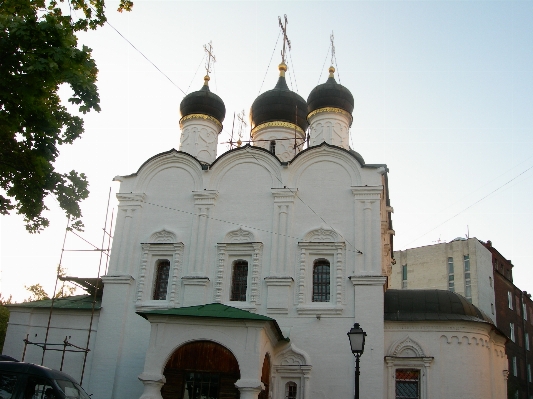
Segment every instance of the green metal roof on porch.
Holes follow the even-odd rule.
[[[56,298],[53,303],[53,309],[65,309],[88,310],[92,309],[94,297],[91,295],[75,295],[77,296],[72,296],[60,298]],[[45,299],[43,300],[11,304],[7,304],[8,307],[19,308],[48,308],[52,307],[52,299]],[[95,310],[99,310],[101,307],[101,299],[98,298],[95,304]]]
[[[289,341],[289,339],[284,337],[275,319],[233,307],[217,303],[187,307],[176,308],[156,310],[151,310],[136,312],[145,319],[150,315],[163,315],[181,317],[199,317],[225,319],[263,321],[268,322],[272,322],[281,339]]]

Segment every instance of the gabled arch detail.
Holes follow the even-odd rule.
[[[298,348],[292,343],[291,343],[275,356],[275,365],[282,366],[300,366],[311,365],[311,361],[309,355],[304,351]]]
[[[253,233],[249,231],[245,230],[240,227],[238,230],[232,231],[226,234],[224,241],[224,243],[250,243],[255,242],[255,237]]]
[[[306,242],[338,242],[339,237],[338,233],[332,230],[323,227],[316,229],[311,231],[306,234],[303,241]]]
[[[392,345],[389,351],[389,356],[398,357],[419,357],[421,358],[426,356],[420,344],[408,337],[407,336],[404,340],[398,341]]]
[[[177,242],[177,238],[176,234],[172,232],[165,229],[156,232],[151,235],[148,241],[150,243],[173,243]]]

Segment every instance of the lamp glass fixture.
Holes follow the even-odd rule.
[[[351,329],[347,334],[349,338],[352,352],[354,354],[362,354],[364,351],[365,340],[366,334],[360,327],[358,323],[355,323]]]

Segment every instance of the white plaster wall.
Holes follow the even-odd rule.
[[[392,355],[395,345],[405,339],[409,338],[419,344],[423,350],[425,357],[434,357],[427,372],[428,397],[434,399],[460,398],[465,399],[500,399],[506,397],[507,388],[504,373],[507,369],[507,358],[505,354],[505,337],[495,333],[490,324],[484,323],[458,321],[454,323],[430,322],[417,322],[407,323],[385,321],[385,341],[386,355]],[[386,372],[385,385],[395,384],[394,378]]]
[[[311,363],[308,398],[352,397],[354,363],[346,334],[357,320],[371,335],[362,378],[362,392],[382,395],[383,288],[381,284],[355,287],[348,277],[355,275],[373,275],[378,278],[381,273],[380,201],[382,179],[376,167],[362,168],[354,157],[342,149],[322,145],[303,152],[289,166],[283,166],[270,154],[248,146],[224,155],[208,170],[202,170],[201,165],[189,155],[173,150],[152,158],[134,175],[115,178],[121,182],[117,220],[108,276],[103,277],[105,289],[98,327],[101,333],[95,336],[94,363],[88,365],[85,384],[95,399],[140,397],[144,386],[137,378],[144,369],[150,334],[150,323],[134,313],[139,309],[136,304],[142,256],[141,243],[147,242],[154,233],[164,230],[172,233],[184,248],[179,271],[177,289],[178,307],[185,303],[183,277],[205,278],[206,284],[195,285],[196,292],[204,292],[205,303],[213,303],[215,296],[214,283],[218,266],[217,246],[229,232],[241,229],[252,232],[254,240],[263,244],[258,299],[255,304],[231,303],[254,312],[273,316],[294,345],[307,352]],[[333,284],[340,289],[340,304],[335,303],[337,297],[333,294],[331,303],[320,303],[302,313],[298,311],[300,252],[299,244],[311,230],[321,229],[336,230],[341,249],[335,253],[343,266]],[[269,314],[265,278],[273,275],[273,254],[277,254],[282,242],[286,247],[285,261],[276,261],[276,273],[285,278],[283,288],[271,292],[285,297],[286,309]],[[232,350],[238,351],[250,337],[241,336],[246,329],[234,327],[229,334],[204,323],[204,327],[197,326],[190,339],[204,337],[218,341],[228,334],[235,343]],[[179,333],[172,334],[173,339],[156,358],[161,369],[172,352],[192,327],[181,325]],[[249,374],[260,373],[265,345],[250,357],[242,355],[244,371]],[[33,325],[28,316],[20,314],[20,333],[11,324],[6,347],[21,348],[9,342]],[[83,325],[84,321],[71,319],[69,323],[58,321],[60,336],[74,325]],[[279,209],[287,213],[285,231],[280,224]],[[277,248],[273,248],[273,237],[277,237]],[[258,335],[255,342],[267,342]],[[363,205],[370,197],[372,205]],[[356,252],[363,247],[364,254]],[[152,290],[150,283],[145,289]],[[229,286],[229,275],[225,282]]]
[[[329,144],[338,146],[345,149],[349,149],[349,127],[351,123],[351,117],[345,112],[321,112],[310,117],[310,145],[314,146],[325,142]]]
[[[3,354],[22,360],[24,349],[24,340],[27,335],[30,342],[44,343],[49,315],[49,309],[35,309],[16,307],[10,307],[10,318],[4,346]],[[47,342],[51,344],[62,344],[66,336],[70,343],[85,349],[87,343],[91,312],[60,309],[54,309]],[[66,352],[62,370],[79,382],[81,378],[84,357],[84,353]],[[89,351],[84,376],[83,386],[87,388],[91,375],[91,368],[93,361],[93,352],[99,324],[99,310],[94,315],[89,346]],[[24,361],[41,365],[43,350],[35,345],[27,345]],[[46,351],[43,365],[55,369],[60,369],[62,352]],[[63,349],[62,345],[53,348]]]
[[[453,257],[454,263],[454,272],[455,292],[465,296],[464,262],[462,257],[468,254],[470,258],[472,298],[472,303],[490,317],[496,319],[490,305],[494,303],[494,288],[490,286],[490,278],[493,278],[491,253],[475,238],[467,239],[393,252],[396,263],[393,267],[389,285],[389,288],[402,289],[402,265],[407,264],[407,289],[437,289],[448,290],[448,257]]]

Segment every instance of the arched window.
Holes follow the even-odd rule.
[[[159,260],[156,264],[156,275],[154,288],[153,299],[156,300],[165,300],[167,295],[168,282],[169,278],[170,266],[170,260]]]
[[[297,397],[297,385],[295,382],[289,381],[291,382],[287,382],[285,386],[285,399],[296,399]]]
[[[233,262],[233,270],[231,290],[231,294],[230,301],[246,301],[247,284],[248,276],[248,262],[244,260],[240,259]]]
[[[320,258],[313,261],[313,283],[312,302],[330,302],[330,262],[326,259]]]
[[[273,154],[275,154],[276,142],[277,141],[273,140],[271,141],[270,142],[270,152]]]

